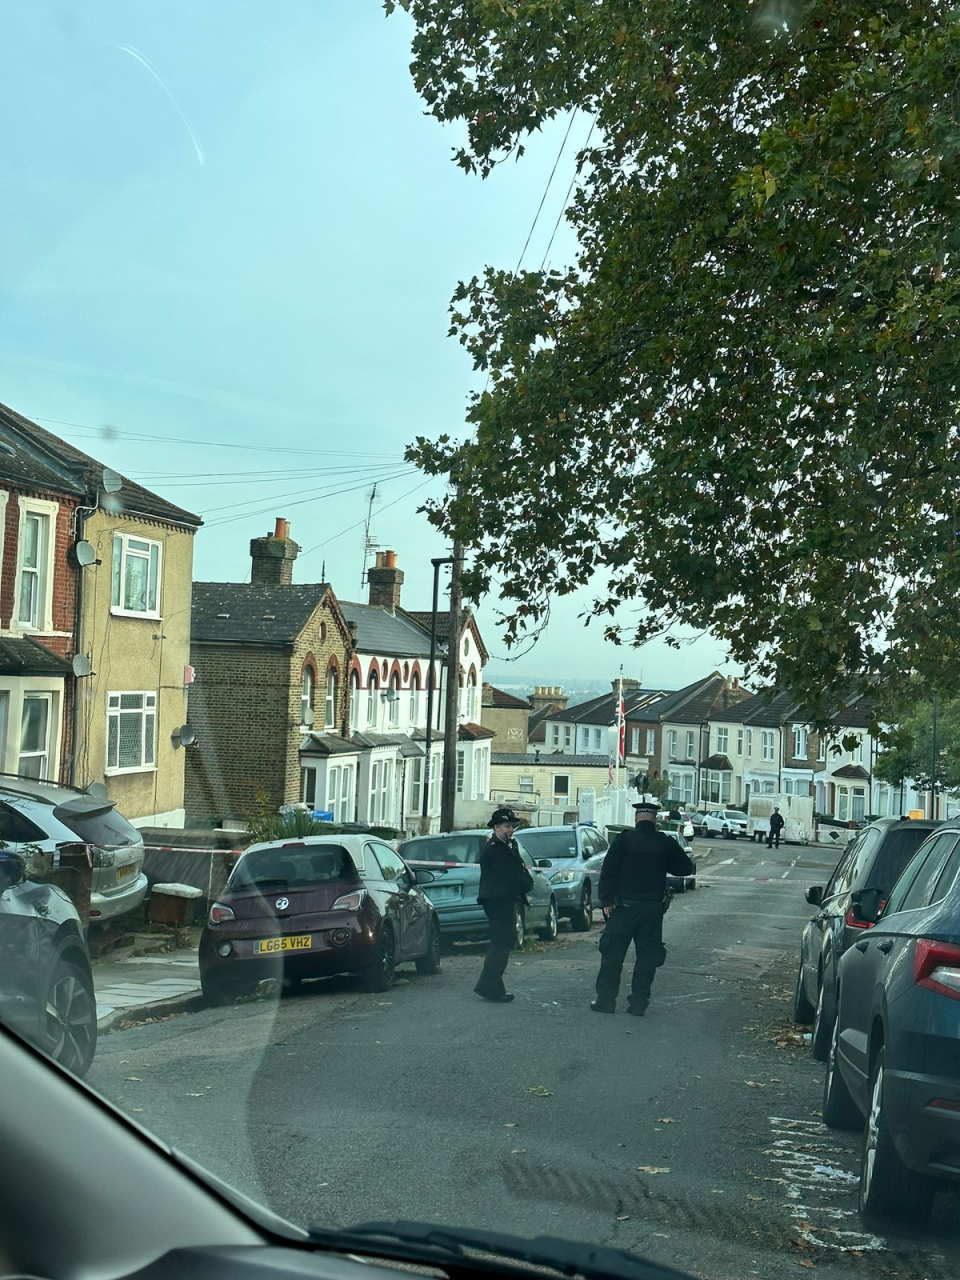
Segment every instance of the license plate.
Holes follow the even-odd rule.
[[[137,870],[137,863],[133,863],[117,868],[115,877],[119,880],[123,879],[135,874]]]
[[[265,954],[289,951],[298,951],[312,948],[312,935],[298,935],[260,940],[254,943],[254,954]]]

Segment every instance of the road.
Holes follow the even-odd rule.
[[[809,914],[801,888],[824,881],[835,859],[828,850],[696,841],[710,852],[697,891],[676,898],[664,922],[668,956],[645,1019],[597,1016],[590,1011],[600,929],[581,936],[564,931],[554,945],[535,943],[513,957],[507,979],[517,998],[512,1005],[487,1005],[471,993],[483,947],[459,945],[436,978],[419,978],[411,966],[387,995],[365,995],[348,978],[316,982],[288,1000],[261,999],[135,1028],[103,1038],[89,1082],[152,1131],[250,1195],[296,1222],[341,1226],[365,1220],[404,1218],[597,1241],[631,1249],[711,1280],[795,1275],[814,1267],[824,1277],[879,1276],[932,1280],[960,1275],[960,1197],[940,1196],[932,1227],[922,1238],[874,1237],[863,1231],[855,1212],[859,1137],[830,1133],[818,1120],[823,1076],[789,1018],[800,928]]]

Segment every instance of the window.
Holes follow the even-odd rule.
[[[379,821],[386,824],[391,823],[393,816],[392,791],[393,761],[388,759],[383,761],[381,776],[381,786],[379,806]]]
[[[570,748],[572,741],[572,726],[564,726],[563,732],[564,746],[565,750]]]
[[[726,728],[719,728],[717,731],[716,749],[718,754],[727,754],[729,747],[729,730]]]
[[[801,726],[795,726],[793,730],[793,754],[794,758],[806,758],[807,752],[807,731],[805,727]]]
[[[18,771],[22,775],[37,779],[47,779],[52,698],[52,694],[26,694],[23,700]]]
[[[410,813],[417,814],[421,813],[423,792],[422,787],[424,758],[418,758],[411,761],[408,766],[408,809]]]
[[[837,787],[836,810],[836,816],[841,821],[845,821],[849,820],[849,792],[847,787]]]
[[[485,749],[475,748],[474,757],[473,798],[478,799],[482,798],[486,789],[485,786],[485,766],[487,753]]]
[[[925,845],[925,858],[902,900],[899,906],[899,911],[905,911],[919,909],[928,905],[948,858],[953,851],[957,841],[956,833],[944,833]]]
[[[560,727],[556,725],[551,727],[552,739],[552,744],[555,749],[559,749],[560,739]]]
[[[376,672],[371,670],[369,677],[369,681],[367,695],[367,722],[368,726],[376,726],[378,722],[378,704],[379,682]]]
[[[370,778],[369,805],[369,811],[368,820],[372,823],[378,822],[378,809],[381,784],[381,769],[384,762],[377,760],[372,762]]]
[[[931,905],[941,901],[947,896],[960,874],[960,843],[958,843],[951,853],[937,882],[930,899]]]
[[[456,791],[458,795],[462,795],[463,791],[465,764],[465,754],[463,750],[458,750],[456,758]]]
[[[862,763],[863,755],[863,738],[857,737],[855,745],[848,751],[848,761],[851,763]]]
[[[302,675],[301,704],[301,713],[300,722],[303,727],[312,723],[314,680],[312,667],[305,666]]]
[[[383,879],[389,883],[401,883],[408,879],[410,874],[399,854],[385,844],[376,843],[365,846],[368,850],[372,850],[375,856],[375,862],[379,864],[383,875]]]
[[[774,794],[776,791],[776,783],[772,780],[765,780],[762,785],[761,792],[763,794]]]
[[[746,751],[746,755],[749,759],[752,757],[753,743],[753,730],[748,728],[745,733]]]
[[[400,676],[395,672],[390,681],[389,719],[389,723],[393,726],[399,725],[400,715]]]
[[[326,810],[333,813],[334,822],[346,822],[352,820],[352,797],[354,768],[352,764],[328,765]]]
[[[594,747],[599,752],[602,748],[602,729],[594,729]]]
[[[48,557],[50,516],[27,510],[24,515],[20,538],[19,606],[18,617],[21,626],[39,630],[44,629],[46,615],[48,611],[46,599],[48,592]]]
[[[686,746],[685,759],[690,760],[695,759],[695,735],[693,731],[687,731],[686,736]]]
[[[638,727],[631,727],[630,749],[631,754],[638,755],[640,750],[639,744],[640,740],[640,731]],[[599,730],[598,732],[598,747],[599,745]]]
[[[302,767],[301,775],[300,800],[312,809],[316,807],[316,769],[312,767]]]
[[[125,534],[113,534],[112,607],[115,612],[153,617],[159,616],[162,543]]]
[[[152,692],[118,692],[108,694],[107,772],[119,772],[155,768],[155,738],[157,695]]]
[[[678,738],[678,734],[676,730],[669,730],[667,735],[668,753],[670,759],[677,759]]]
[[[738,729],[737,734],[737,755],[742,757],[744,753],[744,729]]]
[[[825,762],[826,758],[826,739],[822,736],[818,736],[817,743],[817,762]]]
[[[566,802],[570,794],[570,775],[557,774],[553,776],[553,785],[554,803]]]
[[[475,717],[476,705],[476,679],[472,671],[467,683],[466,700],[466,714],[468,722],[473,722]]]
[[[645,752],[648,756],[652,756],[655,752],[656,738],[656,732],[652,729],[648,729],[646,732],[646,737]]]
[[[727,771],[707,771],[707,792],[706,799],[709,804],[729,804],[731,797],[731,773]]]
[[[360,680],[359,675],[356,671],[352,671],[350,679],[350,728],[355,731],[359,729],[360,711]]]
[[[420,687],[420,680],[418,674],[412,676],[410,687],[409,714],[410,725],[417,726],[419,719]]]
[[[774,734],[773,730],[761,730],[761,736],[762,758],[765,761],[774,761]]]
[[[534,792],[534,777],[531,775],[520,775],[518,778],[518,792],[526,794],[530,794]]]
[[[860,787],[856,787],[852,789],[851,802],[851,820],[855,821],[859,821],[863,819],[865,815],[866,794],[864,788]]]
[[[331,666],[328,670],[327,675],[325,703],[325,727],[335,729],[337,720],[337,705],[338,685],[337,670]]]

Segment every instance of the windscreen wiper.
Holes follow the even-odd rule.
[[[430,1263],[442,1269],[455,1268],[490,1269],[487,1261],[472,1255],[481,1254],[503,1261],[518,1262],[544,1268],[570,1276],[580,1276],[595,1280],[690,1280],[688,1275],[616,1248],[571,1241],[559,1237],[541,1236],[527,1239],[498,1232],[400,1220],[362,1223],[343,1229],[310,1228],[310,1240],[337,1250],[372,1256],[391,1256]]]

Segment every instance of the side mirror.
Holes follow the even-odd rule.
[[[824,886],[813,886],[806,889],[805,898],[810,905],[819,906],[823,902]]]
[[[25,859],[17,853],[8,849],[1,849],[0,854],[0,895],[9,888],[19,885],[26,877],[26,868]]]
[[[855,919],[867,925],[876,924],[880,917],[884,901],[882,890],[876,888],[858,890],[851,894],[851,903],[853,914]]]
[[[433,883],[437,878],[434,873],[424,868],[420,868],[415,871],[414,876],[415,880],[418,885],[424,885]]]
[[[551,859],[540,859],[536,861],[536,866],[541,869],[548,868],[552,866]]]

